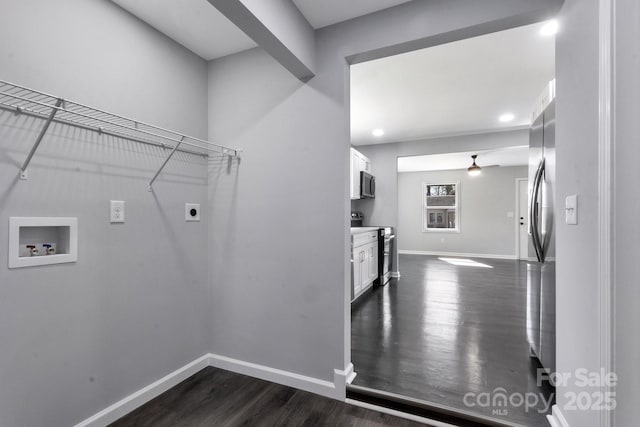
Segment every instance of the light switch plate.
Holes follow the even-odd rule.
[[[571,225],[577,225],[578,221],[578,210],[577,195],[573,195],[571,196],[567,196],[565,202],[565,220],[566,224]]]
[[[110,223],[125,223],[125,201],[118,201],[112,200],[110,207]]]
[[[185,203],[185,221],[191,222],[200,221],[200,204],[192,203]]]

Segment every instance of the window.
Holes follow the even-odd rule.
[[[423,183],[422,188],[423,210],[423,232],[459,232],[459,183],[439,183],[433,184],[427,183]]]

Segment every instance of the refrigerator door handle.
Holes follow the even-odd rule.
[[[545,159],[543,158],[540,162],[537,169],[534,180],[531,197],[530,212],[530,224],[533,243],[537,258],[539,262],[544,262],[544,250],[542,246],[539,226],[538,197],[543,177],[545,166]]]

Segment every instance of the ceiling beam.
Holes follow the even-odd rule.
[[[208,0],[208,2],[224,15],[290,72],[300,80],[306,82],[314,76],[315,56],[315,34],[313,29],[291,0]]]

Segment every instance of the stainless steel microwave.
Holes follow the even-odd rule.
[[[361,188],[360,194],[361,198],[375,198],[375,177],[368,173],[361,170],[360,175],[360,190]]]

